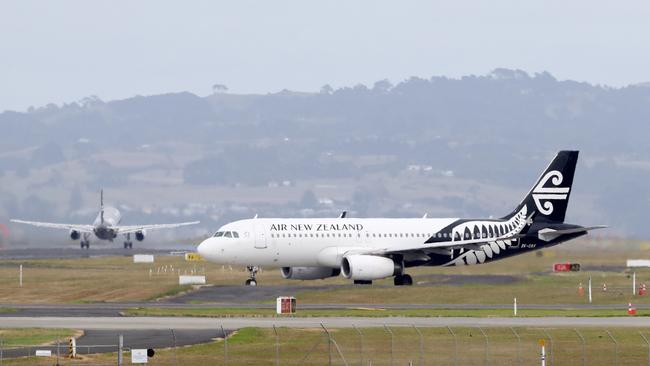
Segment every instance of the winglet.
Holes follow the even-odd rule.
[[[347,211],[342,211],[342,212],[339,216],[338,218],[346,218],[347,214]]]

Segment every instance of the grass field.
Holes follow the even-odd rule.
[[[548,365],[581,365],[584,350],[585,364],[592,366],[627,365],[640,365],[648,363],[648,347],[639,333],[650,331],[646,329],[609,329],[618,346],[613,342],[606,330],[589,328],[577,330],[585,340],[585,348],[574,329],[562,329],[516,328],[515,333],[509,328],[453,328],[455,339],[447,328],[393,328],[388,330],[380,328],[359,329],[359,333],[353,329],[338,329],[330,330],[332,336],[331,351],[332,365],[344,365],[343,359],[350,365],[407,365],[410,360],[415,365],[539,365],[540,339],[545,339]],[[328,365],[330,345],[323,329],[295,329],[279,328],[276,335],[272,329],[245,328],[228,338],[226,357],[223,339],[200,345],[159,350],[149,363],[153,365],[224,365],[227,361],[227,365],[274,365],[277,354],[280,365]],[[90,355],[74,361],[62,360],[61,365],[87,365],[114,364],[117,354]],[[53,359],[31,357],[5,360],[3,365],[53,365]],[[389,330],[393,333],[392,342]]]
[[[33,328],[11,329],[4,329],[0,328],[0,340],[2,340],[2,348],[9,348],[21,345],[41,345],[55,342],[58,339],[65,343],[65,339],[79,333],[69,329],[51,329]]]
[[[391,279],[376,281],[373,286],[347,286],[315,291],[302,289],[290,290],[293,285],[310,286],[341,285],[351,283],[342,277],[313,281],[294,281],[282,279],[278,269],[269,269],[261,272],[258,278],[260,285],[288,285],[287,295],[296,295],[301,304],[337,303],[358,304],[405,303],[428,304],[432,303],[509,304],[516,296],[520,304],[579,304],[587,302],[587,296],[578,296],[578,284],[587,285],[588,278],[592,276],[594,287],[594,304],[608,304],[625,306],[629,300],[639,304],[650,304],[650,296],[632,296],[630,273],[624,267],[627,258],[650,258],[650,246],[639,242],[597,241],[578,241],[569,244],[484,265],[443,268],[437,267],[408,269],[418,285],[410,287],[393,287]],[[231,268],[204,262],[186,262],[182,257],[158,256],[155,264],[133,264],[131,256],[93,258],[26,260],[0,260],[0,303],[74,303],[148,301],[186,291],[191,287],[177,285],[178,274],[193,272],[206,275],[209,284],[215,286],[242,284],[248,275],[243,268]],[[553,262],[580,262],[586,271],[560,274],[550,272]],[[650,283],[650,269],[637,270],[637,283]],[[24,268],[23,287],[18,285],[18,267],[22,263]],[[481,281],[481,276],[494,276],[494,280]],[[603,283],[607,284],[608,292],[600,290]]]

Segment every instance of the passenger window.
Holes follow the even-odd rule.
[[[231,232],[229,230],[227,233],[226,231],[224,237],[231,238],[232,236]]]

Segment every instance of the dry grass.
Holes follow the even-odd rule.
[[[585,287],[590,275],[594,280],[594,303],[624,305],[629,301],[636,303],[650,303],[650,296],[640,297],[631,295],[631,281],[623,270],[626,258],[650,258],[650,248],[642,243],[602,242],[579,242],[544,250],[542,258],[532,253],[484,265],[444,268],[439,267],[413,268],[408,271],[420,285],[411,287],[393,287],[391,279],[376,281],[374,286],[352,286],[316,291],[302,290],[294,292],[300,303],[448,303],[498,304],[511,303],[516,296],[520,304],[578,304],[587,302],[586,296],[578,296],[577,286],[581,281]],[[10,260],[0,261],[0,303],[72,303],[145,301],[187,290],[177,284],[178,269],[183,273],[194,271],[206,275],[209,283],[216,286],[242,284],[248,275],[243,268],[234,268],[203,262],[187,262],[181,257],[156,257],[156,264],[133,264],[131,256],[94,258],[29,260],[22,261]],[[294,281],[282,279],[278,269],[270,269],[259,273],[259,285],[318,286],[351,283],[342,277],[313,281]],[[499,275],[515,277],[518,281],[513,283],[467,283],[460,285],[446,283],[444,277],[430,275],[474,276]],[[575,273],[555,274],[549,273],[554,262],[580,262],[587,271]],[[637,270],[638,283],[650,282],[650,270]],[[24,286],[18,287],[18,264],[24,265]],[[602,283],[608,283],[608,293],[601,292]]]

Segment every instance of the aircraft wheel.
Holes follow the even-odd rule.
[[[394,277],[394,285],[397,286],[411,286],[413,283],[412,278],[409,274],[405,274],[403,275],[398,275]]]
[[[354,280],[354,284],[357,285],[372,285],[372,280]]]
[[[403,285],[407,286],[411,286],[413,285],[413,281],[411,276],[407,274],[406,274],[402,276],[402,279]]]
[[[256,280],[252,279],[247,279],[245,285],[248,286],[257,286],[257,284]]]

